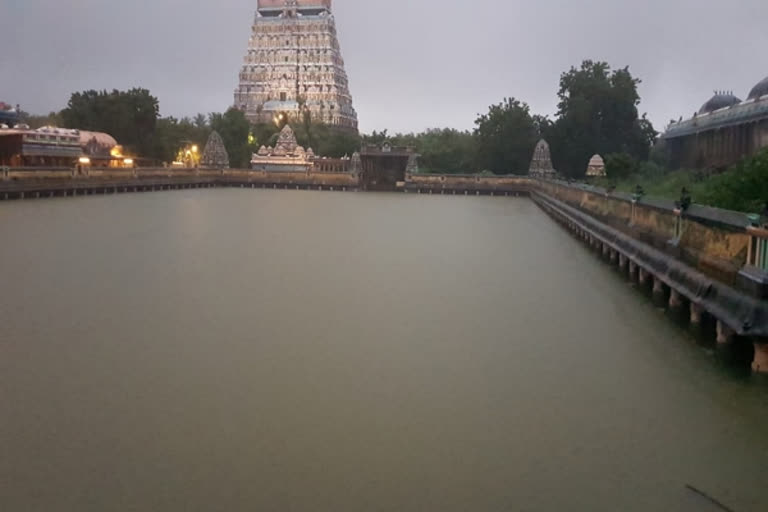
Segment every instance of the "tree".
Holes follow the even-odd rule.
[[[219,133],[222,138],[230,160],[230,166],[235,168],[239,167],[243,168],[249,166],[252,153],[257,149],[257,140],[252,144],[249,143],[249,136],[251,132],[251,126],[242,111],[234,108],[231,108],[223,114],[215,113],[210,114],[209,119],[211,128]]]
[[[431,129],[417,136],[416,149],[421,156],[420,161],[420,168],[425,172],[433,172],[449,174],[468,174],[475,171],[476,145],[476,140],[470,132],[451,129]]]
[[[164,162],[170,162],[174,160],[182,147],[193,144],[203,149],[211,130],[206,124],[202,126],[198,123],[199,115],[194,122],[188,118],[178,120],[173,117],[163,118],[158,120],[152,142],[152,147],[149,156]]]
[[[651,146],[657,135],[650,122],[645,116],[638,117],[639,95],[637,89],[640,80],[633,77],[627,67],[613,71],[606,62],[583,61],[580,69],[573,68],[561,75],[557,116],[550,139],[555,167],[568,176],[577,178],[584,175],[589,158],[594,154],[625,153],[638,160],[646,160]]]
[[[33,115],[23,111],[19,112],[19,119],[20,123],[27,124],[32,129],[37,129],[46,126],[63,126],[63,121],[59,112],[50,112],[47,116],[43,115]]]
[[[547,116],[543,116],[536,114],[532,116],[534,127],[538,139],[544,139],[546,140],[550,138],[553,132],[554,128],[554,123]]]
[[[195,127],[201,130],[207,129],[209,128],[207,115],[206,117],[203,113],[198,113],[195,117],[193,121]]]
[[[128,91],[113,90],[112,92],[91,90],[72,94],[67,107],[61,113],[63,123],[69,128],[104,132],[110,134],[129,151],[141,155],[149,155],[153,148],[153,138],[159,114],[158,100],[148,90],[135,88]]]
[[[253,145],[256,147],[271,145],[270,141],[278,132],[277,127],[272,123],[259,123],[261,124],[256,124],[251,127],[251,133],[253,136]]]
[[[489,113],[481,116],[475,121],[476,127],[474,134],[477,150],[477,162],[482,170],[489,170],[496,174],[526,174],[529,167],[530,161],[537,139],[537,130],[528,105],[513,98],[506,98],[502,103],[490,106]]]
[[[362,140],[365,144],[374,144],[379,146],[385,143],[395,146],[411,148],[420,155],[419,166],[421,172],[434,173],[454,174],[471,173],[475,171],[476,140],[472,133],[448,128],[442,129],[430,129],[418,134],[413,133],[389,135],[387,129],[380,132],[375,131],[369,135],[363,135]]]
[[[613,180],[621,180],[637,172],[638,168],[638,163],[632,156],[626,153],[614,153],[605,156],[605,169],[607,177]]]
[[[291,122],[291,126],[296,136],[298,143],[305,148],[312,148],[316,155],[337,158],[351,155],[355,152],[360,151],[361,145],[361,138],[358,134],[314,121],[310,109],[305,107],[306,101],[302,96],[298,99],[300,113],[297,120]],[[281,123],[277,122],[280,127]]]
[[[364,144],[380,146],[389,140],[388,131],[387,129],[382,130],[384,131],[379,132],[375,130],[369,135],[364,135],[362,138]]]

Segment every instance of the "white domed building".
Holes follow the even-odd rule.
[[[725,91],[718,91],[690,118],[671,123],[661,138],[661,143],[667,148],[671,168],[703,169],[707,168],[722,169],[734,164],[746,157],[752,156],[768,146],[768,76],[751,89],[746,100],[742,100],[731,92]]]

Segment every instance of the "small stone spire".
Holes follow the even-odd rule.
[[[214,130],[209,137],[202,155],[201,162],[201,167],[212,168],[229,168],[229,157],[223,141],[219,134]]]

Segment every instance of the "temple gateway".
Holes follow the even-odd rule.
[[[259,0],[246,55],[239,76],[239,84],[234,95],[234,106],[243,111],[251,123],[269,123],[283,115],[291,121],[306,113],[310,114],[313,120],[335,127],[356,132],[358,127],[357,114],[353,107],[331,7],[331,0]]]

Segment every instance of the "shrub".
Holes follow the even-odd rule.
[[[760,213],[764,210],[768,201],[768,148],[757,155],[741,162],[723,174],[713,177],[707,181],[701,194],[697,199],[706,204],[722,208],[747,212]]]
[[[606,171],[606,175],[612,180],[624,179],[633,174],[637,173],[638,169],[638,163],[633,157],[626,153],[614,153],[606,156],[605,161]]]

